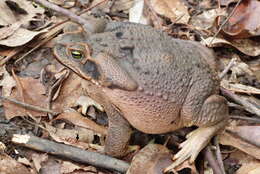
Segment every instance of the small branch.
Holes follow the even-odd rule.
[[[237,119],[249,121],[256,123],[260,123],[260,119],[258,118],[251,117],[241,116],[235,115],[231,115],[230,118],[233,119]]]
[[[237,103],[245,107],[246,110],[251,113],[256,114],[259,118],[260,116],[260,109],[255,106],[246,100],[235,94],[236,93],[231,92],[228,90],[222,87],[220,88],[222,93],[227,97],[228,97]]]
[[[237,58],[232,58],[229,63],[221,73],[219,76],[220,80],[221,78],[222,80],[227,73],[234,65],[237,60]]]
[[[89,24],[89,22],[83,18],[79,16],[78,16],[75,14],[66,9],[60,7],[56,5],[45,0],[33,0],[36,2],[43,5],[44,6],[48,8],[58,12],[70,18],[71,20],[76,22],[82,25]]]
[[[210,47],[212,44],[212,43],[223,27],[227,22],[233,15],[238,6],[241,2],[243,0],[239,0],[234,8],[230,14],[221,25],[218,30],[214,35],[209,44]]]
[[[209,164],[213,170],[213,173],[216,174],[223,174],[220,168],[218,163],[214,157],[214,156],[209,146],[207,146],[203,151],[203,153],[206,159],[209,163]]]
[[[129,167],[128,163],[121,160],[116,159],[96,152],[92,152],[88,151],[82,149],[67,145],[58,143],[44,139],[39,138],[34,136],[24,135],[14,134],[12,138],[12,142],[19,145],[36,150],[54,155],[66,158],[80,163],[89,164],[95,166],[112,170],[115,170],[120,172],[125,173]]]
[[[218,140],[218,136],[215,136],[214,139],[214,144],[216,147],[216,155],[217,161],[220,167],[220,169],[221,169],[223,174],[226,174],[224,166],[222,157],[219,144]]]
[[[18,101],[14,99],[9,98],[2,96],[0,96],[0,99],[6,100],[10,102],[25,108],[28,109],[40,112],[45,112],[50,113],[55,115],[59,114],[58,113],[48,109],[43,108],[33,105]]]

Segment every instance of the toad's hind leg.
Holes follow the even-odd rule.
[[[200,112],[199,117],[203,117],[202,118],[198,118],[193,121],[195,121],[194,125],[200,126],[199,128],[193,131],[186,136],[187,140],[183,142],[180,146],[181,150],[174,156],[174,160],[173,164],[166,168],[165,171],[168,171],[175,168],[183,162],[188,159],[190,163],[193,163],[195,160],[200,151],[205,147],[213,136],[222,129],[223,129],[227,122],[228,116],[228,107],[225,98],[218,95],[212,95],[205,101]]]

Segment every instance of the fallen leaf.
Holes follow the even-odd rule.
[[[230,133],[226,131],[220,135],[219,134],[219,139],[221,144],[226,145],[232,146],[254,157],[257,159],[260,159],[260,151],[259,146],[257,146],[254,144],[252,144],[240,138],[236,135],[232,133]]]
[[[149,18],[145,13],[145,4],[144,0],[135,0],[134,3],[134,5],[130,8],[129,13],[129,22],[140,23],[145,25],[149,25],[151,23]]]
[[[49,30],[45,29],[40,31],[32,31],[22,28],[20,28],[9,37],[5,39],[1,40],[0,41],[0,45],[2,45],[10,47],[15,47],[23,45],[28,42],[30,41],[36,36],[42,33],[45,33]]]
[[[247,165],[242,165],[236,172],[236,174],[259,174],[260,172],[260,162],[252,162],[250,163],[245,164]]]
[[[26,167],[19,163],[18,162],[7,155],[5,154],[0,154],[0,173],[3,174],[17,174],[17,171],[19,171],[19,174],[34,174],[34,173],[29,171]]]
[[[46,130],[47,130],[50,135],[55,141],[60,142],[78,147],[85,149],[89,148],[89,146],[88,144],[93,142],[94,138],[94,132],[88,129],[78,127],[74,129],[67,129],[57,128],[45,123]]]
[[[163,174],[163,170],[170,165],[171,165],[172,161],[172,156],[170,152],[165,146],[157,144],[148,144],[135,155],[127,172],[127,174],[135,174],[139,173],[146,174]]]
[[[18,84],[14,90],[13,88],[10,98],[15,99],[18,101],[44,108],[47,108],[47,97],[43,95],[45,93],[45,89],[43,85],[41,84],[39,79],[35,79],[31,77],[18,77],[16,76],[18,81],[15,82],[20,84],[19,86]],[[30,110],[7,101],[3,101],[4,108],[5,114],[6,119],[10,119],[17,116],[26,116],[28,115],[33,117],[46,116],[47,116],[46,113],[35,111]],[[33,84],[33,89],[32,87]]]
[[[170,19],[173,22],[182,23],[187,24],[190,18],[190,16],[188,12],[188,9],[183,2],[184,1],[178,0],[151,0],[150,2],[151,6],[155,12]]]
[[[217,9],[204,10],[201,14],[194,16],[191,18],[190,23],[191,24],[197,29],[201,30],[205,30],[210,29],[213,25],[215,21],[216,17],[220,16],[225,16],[226,14],[226,13],[225,9],[221,8],[217,8]]]
[[[55,120],[64,119],[71,122],[72,124],[88,129],[92,130],[97,133],[99,133],[103,135],[106,135],[107,133],[107,129],[104,127],[97,124],[93,121],[87,118],[88,117],[83,117],[80,113],[73,111],[69,112],[65,112],[60,114]]]
[[[2,86],[2,95],[8,97],[11,95],[12,90],[16,85],[16,83],[12,76],[7,72],[5,66],[1,66],[0,69],[0,76],[2,77],[0,81],[0,86]]]
[[[28,22],[32,20],[36,16],[44,13],[44,8],[41,7],[30,1],[22,0],[10,0],[10,2],[16,3],[19,7],[20,8],[27,12],[26,14],[21,14],[17,13],[11,9],[10,9],[6,3],[6,1],[0,1],[0,25],[4,26],[8,26],[9,24],[13,24],[19,21],[20,23],[25,25]]]
[[[236,83],[233,83],[227,80],[222,79],[224,80],[221,81],[221,85],[222,87],[231,91],[242,93],[251,94],[260,94],[260,89],[255,88],[250,86],[245,85]]]
[[[42,163],[48,160],[48,156],[47,154],[43,154],[33,153],[31,157],[32,157],[32,159],[35,169],[36,167],[37,172],[39,172],[42,167]]]
[[[209,47],[220,47],[224,45],[227,45],[235,47],[237,49],[243,53],[250,56],[256,56],[260,55],[260,45],[258,41],[256,41],[249,39],[238,39],[228,40],[221,38],[214,38],[213,43],[212,41],[213,37],[209,37],[209,38],[202,40],[202,44],[206,45]]]
[[[222,29],[224,33],[235,38],[247,38],[253,36],[259,36],[260,34],[260,22],[258,18],[258,17],[260,13],[260,4],[259,0],[243,0],[238,6],[235,10],[233,14],[229,19]]]
[[[73,163],[69,161],[63,161],[61,165],[61,174],[71,174],[73,171],[73,173],[77,171],[83,171],[85,174],[85,172],[89,172],[89,174],[91,173],[95,174],[93,173],[97,173],[97,169],[95,167],[91,166],[86,166]]]

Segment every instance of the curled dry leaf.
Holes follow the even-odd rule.
[[[243,0],[238,6],[235,10],[233,15],[231,16],[226,24],[222,29],[224,33],[235,38],[247,38],[253,36],[259,36],[260,34],[260,23],[259,19],[260,9],[260,1],[258,0]]]
[[[210,47],[219,47],[224,45],[228,45],[234,47],[243,53],[250,56],[256,56],[260,55],[260,45],[258,41],[256,41],[249,39],[238,39],[228,40],[221,38],[217,38],[209,37],[209,38],[202,40],[202,44],[206,45]],[[213,43],[212,41],[213,38]]]
[[[175,22],[187,24],[190,18],[190,16],[188,12],[188,9],[183,2],[184,1],[178,0],[151,0],[150,2],[151,6],[155,12],[170,19],[173,22]]]
[[[32,40],[35,36],[39,35],[39,34],[47,32],[49,30],[36,31],[32,31],[22,28],[20,28],[14,32],[11,36],[6,38],[7,39],[0,40],[0,45],[2,45],[10,47],[15,47],[23,45],[28,42]]]
[[[47,32],[47,30],[37,31],[31,31],[23,27],[26,26],[30,23],[28,22],[35,20],[35,17],[39,15],[43,15],[44,11],[44,9],[39,6],[35,4],[33,6],[32,2],[24,0],[11,0],[7,1],[0,1],[0,26],[4,26],[1,28],[0,35],[0,45],[4,45],[10,47],[14,47],[23,45],[31,40],[36,36],[42,33]],[[6,4],[10,3],[18,7],[14,8],[9,8],[12,6]],[[20,13],[18,9],[23,10],[23,13]]]

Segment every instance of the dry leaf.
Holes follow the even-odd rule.
[[[15,47],[23,45],[28,42],[30,41],[36,36],[42,33],[46,33],[48,30],[34,31],[32,31],[22,28],[19,29],[15,31],[14,34],[7,38],[2,40],[0,40],[0,45],[4,45],[10,47]]]
[[[0,76],[2,77],[0,81],[0,86],[2,86],[2,95],[8,97],[11,95],[12,90],[16,85],[16,83],[12,76],[7,72],[5,66],[1,66],[0,69]]]
[[[93,131],[83,128],[67,129],[63,129],[54,127],[46,123],[45,124],[46,129],[50,135],[55,141],[60,142],[78,147],[85,149],[89,147],[88,143],[92,143],[94,139],[94,135],[95,135]]]
[[[229,19],[225,26],[222,29],[224,33],[235,38],[245,38],[253,36],[259,36],[260,34],[260,23],[259,19],[260,9],[260,4],[259,0],[243,0],[238,6],[235,10],[233,14]]]
[[[19,174],[34,174],[34,173],[29,171],[26,167],[19,163],[18,162],[7,155],[5,154],[0,154],[0,173],[3,174],[17,174],[18,170],[19,172]]]
[[[155,12],[170,19],[173,22],[175,22],[187,24],[189,20],[190,16],[188,12],[188,9],[183,2],[184,1],[178,0],[152,0],[150,1],[151,5],[151,6]]]
[[[258,41],[256,41],[249,39],[237,39],[229,40],[229,41],[222,38],[214,38],[213,42],[211,44],[213,37],[209,37],[209,38],[203,40],[202,43],[202,44],[206,45],[210,47],[220,47],[224,45],[228,45],[232,46],[236,48],[243,53],[250,56],[256,56],[260,55],[260,45]]]
[[[45,93],[45,89],[43,85],[41,84],[39,79],[34,79],[30,77],[26,77],[22,78],[23,77],[17,77],[18,83],[17,81],[15,82],[20,84],[19,86],[18,84],[14,90],[13,88],[10,98],[17,99],[15,100],[19,101],[33,105],[44,108],[47,108],[47,97],[43,95]],[[33,111],[9,102],[8,101],[4,101],[3,103],[5,112],[5,116],[8,120],[14,117],[19,116],[26,116],[28,115],[33,117],[46,116],[46,113],[39,112],[37,111]],[[32,87],[33,84],[33,89]]]
[[[25,0],[9,0],[14,3],[15,3],[22,9],[27,13],[25,14],[20,14],[13,11],[7,6],[6,1],[0,1],[0,25],[4,26],[8,26],[9,24],[13,24],[19,21],[22,24],[26,25],[28,21],[34,20],[34,17],[38,15],[40,15],[44,13],[44,8],[40,7],[39,5],[33,4],[33,2]]]
[[[250,86],[245,85],[236,83],[231,83],[230,81],[222,79],[224,80],[221,81],[221,85],[222,87],[231,91],[242,93],[253,94],[260,94],[260,89],[255,88]]]
[[[222,133],[224,134],[219,135],[220,141],[221,144],[226,145],[232,146],[258,159],[260,159],[260,151],[259,147],[246,141],[245,141],[238,137],[227,132]]]
[[[247,165],[242,165],[236,172],[236,174],[259,174],[260,172],[260,162],[252,162],[250,163],[245,164]]]
[[[47,30],[35,31],[31,31],[24,28],[24,26],[28,25],[30,21],[36,20],[35,19],[35,17],[38,16],[43,15],[44,11],[45,10],[41,7],[35,4],[33,6],[32,2],[24,0],[11,0],[7,1],[0,1],[0,26],[4,26],[5,27],[1,28],[0,35],[0,45],[2,45],[10,47],[15,47],[23,45],[28,42],[30,41],[36,36],[42,33],[47,32]],[[21,14],[15,11],[15,10],[8,7],[7,2],[8,2],[14,5],[21,10],[23,10],[24,13]]]
[[[215,9],[205,10],[202,12],[203,13],[192,17],[190,23],[196,28],[200,30],[203,30],[208,29],[212,27],[215,21],[216,17],[221,16],[225,16],[226,14],[226,13],[225,9],[221,8],[217,8],[219,9]]]
[[[70,174],[80,170],[82,171],[89,172],[95,174],[93,173],[97,173],[97,169],[95,167],[91,166],[86,166],[73,163],[69,161],[63,161],[61,165],[61,174]]]
[[[85,94],[85,92],[81,84],[82,79],[77,75],[75,73],[71,73],[68,77],[64,82],[60,90],[58,98],[53,102],[53,110],[54,110],[58,112],[62,112],[67,109],[71,107],[76,106],[76,103],[79,97]]]
[[[38,172],[39,172],[42,166],[42,163],[48,160],[48,156],[47,154],[43,154],[33,153],[32,156],[33,163],[37,171]]]
[[[140,23],[145,25],[149,25],[151,23],[149,18],[145,14],[145,5],[144,0],[135,0],[134,3],[134,5],[130,8],[129,13],[129,22]]]
[[[71,112],[66,112],[59,115],[55,120],[61,119],[65,119],[65,120],[69,121],[75,125],[88,129],[92,130],[97,133],[99,133],[103,135],[106,135],[107,133],[107,129],[104,127],[97,124],[93,121],[89,119],[86,117],[84,117],[80,114],[77,112],[73,111]]]
[[[167,167],[172,163],[172,159],[171,161],[172,156],[170,152],[165,146],[157,144],[148,144],[135,155],[131,163],[131,165],[127,172],[127,174],[142,174],[163,174],[163,170]]]

